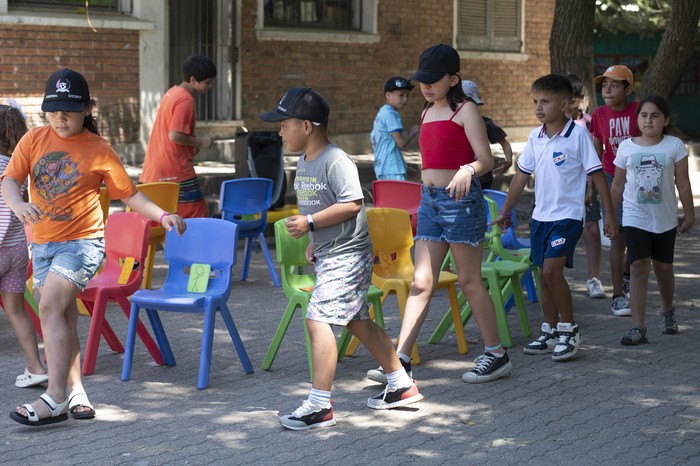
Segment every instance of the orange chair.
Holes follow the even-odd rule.
[[[137,188],[153,202],[166,211],[173,213],[177,213],[179,192],[179,184],[172,182],[154,182],[137,185]],[[148,253],[145,264],[142,288],[147,289],[151,288],[153,264],[157,244],[164,245],[166,230],[157,222],[151,222],[150,236],[148,248]],[[127,207],[127,213],[131,210]]]
[[[130,314],[130,303],[128,299],[140,286],[144,275],[144,263],[149,245],[149,220],[135,212],[127,213],[121,212],[110,215],[105,228],[105,246],[106,260],[102,272],[91,280],[86,288],[77,297],[84,304],[92,318],[86,346],[82,370],[83,375],[93,374],[94,370],[101,334],[114,351],[123,353],[124,349],[105,318],[107,303],[111,301],[117,303],[128,318]],[[157,364],[163,365],[164,361],[157,345],[141,322],[139,320],[137,332]],[[128,258],[134,258],[133,264],[124,261]]]
[[[415,182],[395,180],[374,180],[372,186],[374,207],[381,208],[394,208],[406,210],[410,215],[413,234],[415,235],[417,224],[417,211],[420,205],[422,184]]]
[[[397,296],[400,315],[403,320],[405,307],[413,277],[414,265],[411,255],[411,249],[413,245],[413,237],[411,233],[409,214],[404,210],[391,208],[376,208],[367,211],[369,231],[373,246],[374,260],[372,283],[384,292],[382,303],[390,293]],[[456,284],[458,279],[456,274],[444,271],[439,274],[437,289],[443,288],[447,290],[460,353],[467,353],[467,345],[457,295]],[[415,364],[420,363],[417,347],[415,344],[412,353],[412,359]]]

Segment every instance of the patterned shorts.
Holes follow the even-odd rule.
[[[14,246],[0,247],[0,291],[4,292],[19,293],[24,293],[27,276],[28,258],[27,242],[23,242]]]
[[[352,320],[360,320],[369,319],[367,295],[371,281],[373,253],[363,253],[361,254],[348,254],[318,259],[315,270],[317,280],[307,310],[306,319],[331,324],[344,326]]]

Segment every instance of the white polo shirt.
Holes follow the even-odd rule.
[[[535,173],[535,207],[532,218],[538,221],[551,222],[566,219],[583,220],[585,212],[585,199],[586,177],[596,171],[602,170],[602,165],[587,131],[570,119],[561,131],[550,138],[547,136],[544,125],[532,131],[523,152],[517,161],[518,169],[528,175]]]

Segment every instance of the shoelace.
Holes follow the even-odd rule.
[[[295,410],[291,415],[293,417],[301,417],[307,414],[313,413],[316,409],[314,404],[307,399],[305,399],[302,403],[300,407]]]
[[[491,364],[495,361],[495,357],[482,354],[475,359],[476,366],[473,370],[474,372],[481,373],[488,369]]]

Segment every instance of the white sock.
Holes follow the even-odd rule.
[[[331,398],[331,391],[325,391],[311,388],[308,399],[311,402],[323,408],[329,407]]]
[[[414,383],[408,376],[405,370],[402,368],[394,372],[385,374],[387,378],[387,385],[389,389],[393,389],[409,387]]]
[[[398,352],[397,353],[398,356],[404,363],[412,361],[411,360],[411,356]]]

